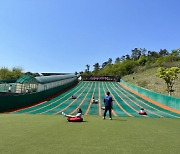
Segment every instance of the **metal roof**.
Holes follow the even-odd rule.
[[[67,75],[59,75],[45,76],[41,76],[35,77],[38,82],[39,83],[43,84],[53,82],[59,81],[65,79],[76,77],[77,77],[77,76],[73,74],[69,74]]]
[[[18,79],[17,79],[16,83],[20,83],[23,84],[25,82],[30,82],[28,83],[34,82],[32,83],[36,82],[37,84],[37,81],[34,77],[29,75],[26,75],[22,77]]]
[[[54,82],[70,78],[76,77],[78,76],[73,74],[70,74],[66,75],[57,75],[45,76],[41,76],[35,77],[28,75],[26,75],[20,78],[16,81],[16,83],[20,83],[22,84],[26,82],[27,84],[27,82],[30,83],[39,83],[43,84],[47,83]]]

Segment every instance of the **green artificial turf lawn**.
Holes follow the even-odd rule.
[[[113,121],[108,119],[102,121],[102,117],[94,116],[84,116],[85,122],[79,123],[68,123],[65,118],[59,115],[43,115],[9,114],[0,114],[0,153],[4,154],[9,153],[18,154],[23,153],[36,154],[42,154],[71,153],[76,154],[86,153],[84,154],[102,153],[137,154],[141,153],[156,154],[171,154],[180,153],[180,119],[154,118],[146,118],[114,117]]]

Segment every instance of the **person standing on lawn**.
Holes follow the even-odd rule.
[[[104,101],[105,108],[104,115],[103,119],[105,119],[107,111],[109,110],[109,119],[112,120],[112,113],[111,115],[112,109],[112,104],[113,100],[111,96],[110,97],[110,92],[107,92],[107,96],[105,96]]]

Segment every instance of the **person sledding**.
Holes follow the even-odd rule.
[[[141,110],[139,112],[140,115],[147,115],[146,110],[145,112],[144,108],[141,108]]]
[[[69,122],[73,122],[77,121],[78,122],[83,121],[82,115],[82,111],[79,107],[77,110],[78,113],[75,115],[69,115],[63,112],[62,113],[63,116],[67,117],[67,119]]]

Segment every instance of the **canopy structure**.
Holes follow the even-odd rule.
[[[70,74],[66,75],[59,75],[45,76],[39,76],[34,78],[36,79],[38,83],[43,84],[54,82],[66,79],[76,77],[74,74]]]
[[[22,77],[17,80],[16,83],[22,83],[20,84],[29,83],[37,83],[37,79],[36,81],[35,77],[27,75],[26,75]]]
[[[56,82],[64,80],[69,79],[77,78],[78,75],[72,74],[66,74],[64,75],[59,75],[43,76],[39,76],[35,77],[28,75],[26,75],[20,78],[16,81],[16,93],[28,93],[40,91],[52,88],[58,86],[58,83]]]
[[[24,76],[20,78],[16,81],[16,93],[24,93],[35,92],[37,90],[38,82],[35,77],[27,75]]]

